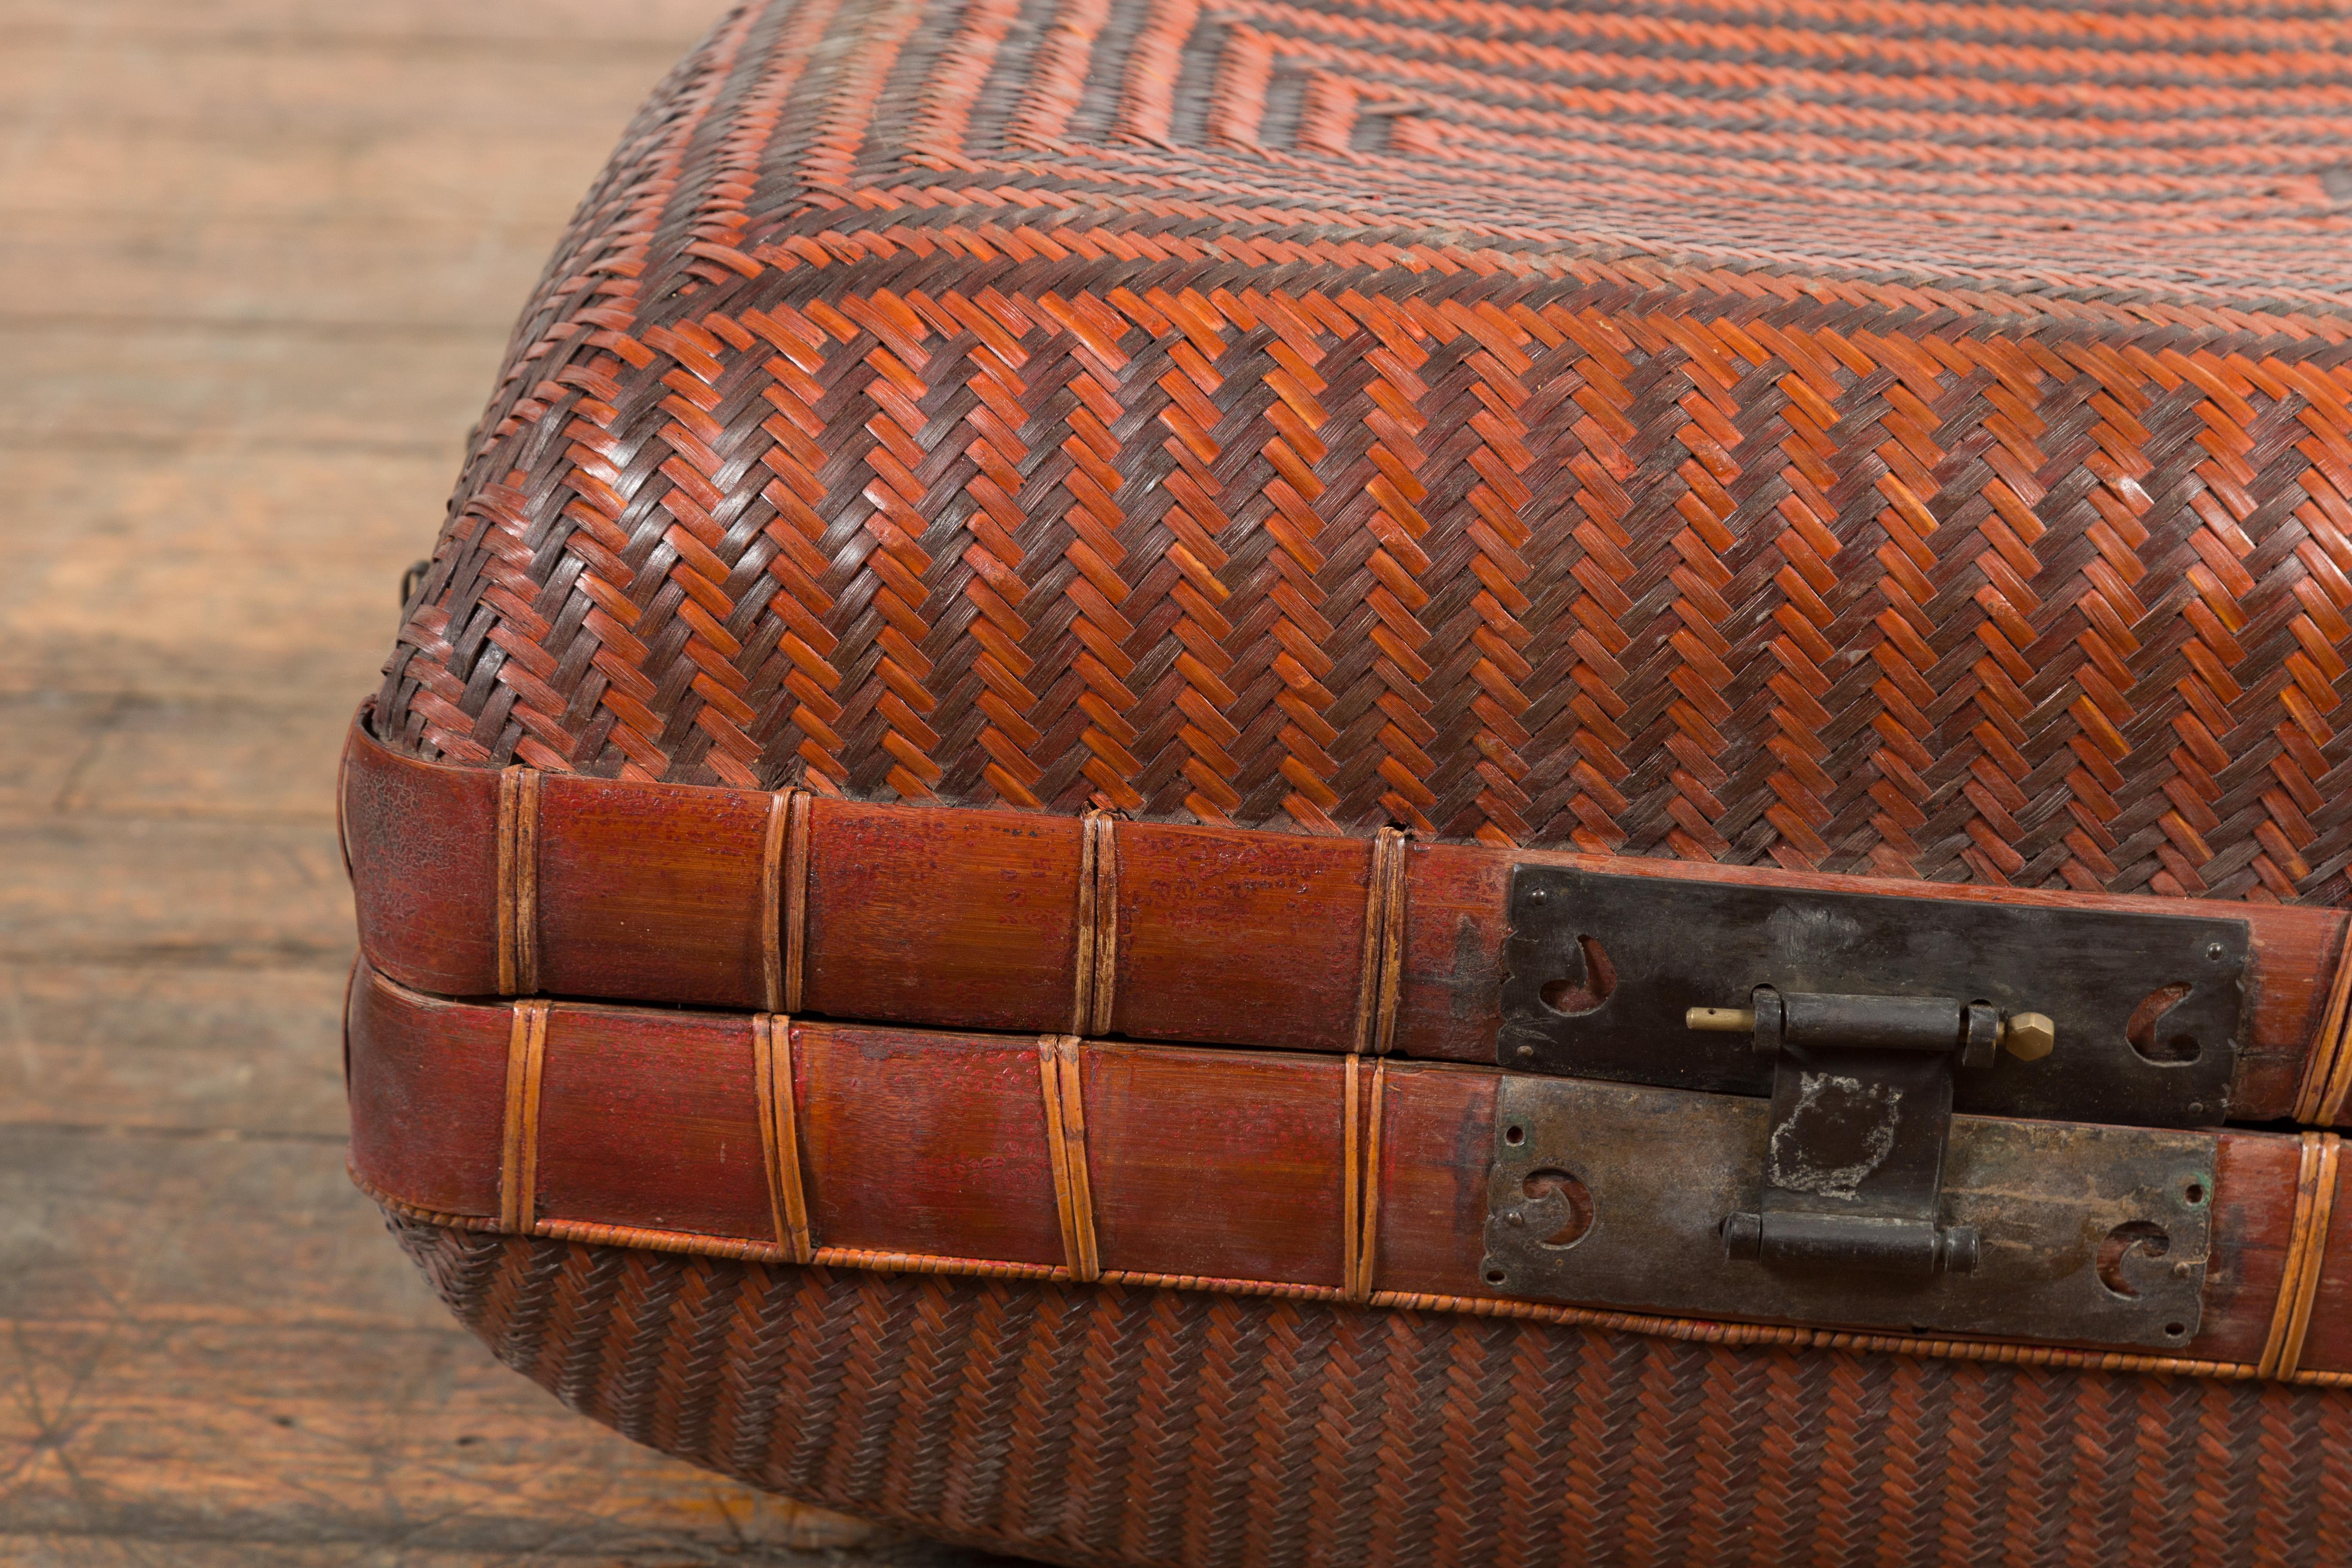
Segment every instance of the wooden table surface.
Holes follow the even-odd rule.
[[[825,1521],[654,1455],[565,1412],[453,1326],[344,1178],[337,1012],[353,943],[330,798],[341,731],[394,634],[400,569],[429,550],[461,448],[512,319],[555,236],[639,98],[723,4],[713,0],[0,0],[0,1561],[10,1564],[393,1565],[993,1561],[911,1542],[803,1554]]]

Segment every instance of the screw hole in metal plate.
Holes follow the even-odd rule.
[[[1515,1146],[1521,1144],[1526,1140],[1524,1128],[1515,1125],[1507,1127],[1505,1132],[1505,1140],[1507,1143]]]

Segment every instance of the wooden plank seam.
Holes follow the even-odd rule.
[[[2298,1369],[2324,1266],[2336,1180],[2340,1139],[2334,1133],[2305,1131],[2302,1135],[2297,1186],[2284,1262],[2273,1320],[2255,1375],[2273,1379],[2293,1377]]]
[[[1057,1216],[1068,1277],[1080,1281],[1095,1281],[1101,1274],[1091,1206],[1091,1193],[1087,1154],[1082,1079],[1078,1053],[1082,1042],[1076,1037],[1041,1037],[1037,1046],[1049,1159],[1054,1179]]]
[[[778,1247],[792,1262],[806,1265],[816,1258],[803,1183],[799,1140],[790,1016],[764,1012],[753,1017],[754,1077],[759,1103],[764,1162]]]
[[[2342,1114],[2347,1095],[2352,1095],[2352,919],[2347,919],[2328,991],[2328,1001],[2305,1067],[2294,1110],[2294,1120],[2302,1122],[2334,1123]]]
[[[544,1000],[522,1000],[513,1003],[507,1066],[499,1184],[500,1226],[508,1234],[529,1235],[535,1232],[537,1218],[535,1209],[541,1090],[551,1005]]]

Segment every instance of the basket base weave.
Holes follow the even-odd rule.
[[[2061,1372],[2004,1364],[1686,1343],[1538,1324],[1194,1292],[785,1267],[471,1232],[393,1218],[393,1229],[457,1314],[501,1358],[582,1412],[643,1443],[770,1490],[948,1539],[1068,1563],[1177,1565],[1809,1565],[2111,1564],[2124,1552],[2139,1567],[2352,1560],[2352,1401],[2277,1384]]]

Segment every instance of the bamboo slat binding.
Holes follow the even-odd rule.
[[[529,995],[538,990],[538,927],[537,911],[540,773],[532,768],[515,766],[502,770],[499,781],[498,829],[497,943],[499,995]]]
[[[1385,1057],[1393,1047],[1402,966],[1402,947],[1406,917],[1406,851],[1409,835],[1394,827],[1385,827],[1374,837],[1371,879],[1377,921],[1368,921],[1366,942],[1369,952],[1377,942],[1377,971],[1370,1038],[1362,1047]]]
[[[1116,815],[1093,809],[1083,816],[1076,930],[1077,944],[1072,1030],[1078,1035],[1107,1035],[1112,1031],[1118,954],[1118,893]]]
[[[761,936],[762,992],[767,1012],[787,1011],[784,1000],[787,910],[784,886],[792,796],[798,792],[781,792],[771,795],[761,860]]]
[[[2308,1056],[2294,1110],[2294,1120],[2305,1123],[2330,1124],[2341,1118],[2347,1096],[2352,1096],[2352,922],[2347,922],[2341,949],[2336,956],[2327,1005]]]
[[[765,1166],[779,1247],[791,1262],[811,1263],[815,1252],[803,1185],[793,1059],[791,1018],[784,1015],[761,1014],[752,1018],[755,1076]]]
[[[2291,1378],[2297,1373],[2323,1269],[2336,1182],[2340,1139],[2334,1133],[2305,1131],[2302,1136],[2301,1161],[2285,1261],[2270,1331],[2256,1373],[2265,1378]]]
[[[1047,1141],[1066,1268],[1071,1278],[1082,1281],[1093,1281],[1102,1275],[1094,1223],[1087,1154],[1083,1088],[1078,1058],[1080,1040],[1075,1037],[1044,1037],[1037,1047]]]
[[[801,1010],[804,982],[812,810],[814,798],[807,791],[787,791],[785,840],[778,900],[783,934],[780,1010],[788,1014]]]
[[[1363,1071],[1365,1058],[1359,1053],[1350,1053],[1346,1061],[1342,1177],[1343,1183],[1342,1297],[1361,1303],[1371,1299],[1377,1263],[1381,1134],[1385,1110],[1387,1062],[1378,1058],[1370,1058],[1369,1074]],[[1369,1097],[1360,1092],[1360,1082],[1368,1082]]]
[[[551,1004],[542,1000],[526,1000],[514,1003],[508,1053],[499,1193],[501,1227],[514,1234],[530,1234],[535,1226],[541,1091]]]

